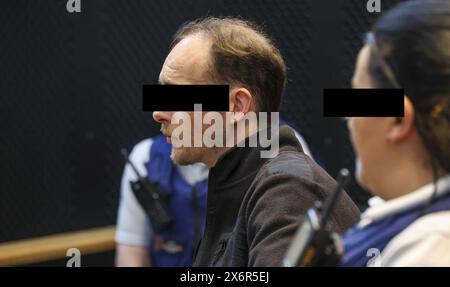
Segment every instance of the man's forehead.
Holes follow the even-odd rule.
[[[165,60],[162,71],[161,71],[159,80],[163,83],[167,82],[171,78],[182,76],[185,77],[187,76],[192,77],[198,76],[203,73],[205,67],[210,58],[210,41],[204,36],[195,34],[188,36],[182,40],[174,47]]]
[[[370,46],[366,45],[360,51],[358,55],[355,70],[355,72],[352,80],[354,84],[367,84],[367,83],[370,79],[368,71],[368,65],[370,53]]]

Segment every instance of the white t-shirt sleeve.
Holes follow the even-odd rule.
[[[142,246],[149,246],[152,235],[151,225],[148,217],[136,198],[130,186],[130,181],[135,181],[137,177],[129,164],[126,164],[124,170],[121,182],[121,190],[115,240],[117,243],[122,244]],[[147,174],[144,164],[149,160],[149,152],[153,139],[147,139],[142,141],[135,146],[130,154],[130,161],[134,164],[141,175],[146,176]]]
[[[450,211],[444,211],[427,215],[419,219],[394,238],[386,247],[380,255],[374,262],[373,266],[394,267],[405,267],[420,266],[424,267],[439,266],[450,266]]]

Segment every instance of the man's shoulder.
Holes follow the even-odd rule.
[[[291,212],[299,217],[302,215],[318,201],[323,202],[330,196],[336,187],[337,183],[329,174],[310,158],[302,152],[294,151],[283,151],[276,157],[267,161],[263,167],[259,170],[248,196],[249,200],[246,206],[247,214],[256,213],[269,206],[273,209],[276,215],[276,208]],[[359,211],[357,207],[345,192],[339,198],[331,217],[329,225],[331,229],[338,232],[342,232],[356,223],[359,216]]]
[[[314,200],[324,200],[331,192],[334,188],[336,183],[332,177],[330,176],[308,156],[302,152],[296,151],[281,151],[277,156],[265,162],[258,171],[249,190],[249,197],[255,199],[262,197],[278,197],[281,190],[283,192],[283,196],[286,200],[309,199],[305,201],[312,205]]]
[[[295,151],[280,151],[280,153],[275,157],[267,161],[262,167],[259,172],[259,176],[269,177],[279,175],[284,175],[306,181],[328,180],[333,181],[333,179],[313,160],[303,152]]]

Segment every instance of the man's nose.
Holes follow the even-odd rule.
[[[170,123],[171,121],[171,116],[172,112],[166,112],[158,111],[154,111],[153,113],[153,117],[155,121],[162,124],[163,123]]]

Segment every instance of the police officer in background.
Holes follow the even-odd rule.
[[[158,184],[161,190],[167,197],[167,203],[173,222],[170,229],[162,231],[153,228],[150,219],[129,184],[138,178],[128,163],[125,167],[121,184],[121,193],[117,224],[116,239],[117,244],[116,253],[116,266],[139,267],[149,266],[164,267],[175,267],[190,266],[192,262],[192,257],[195,241],[200,238],[204,224],[206,204],[208,167],[200,163],[186,166],[176,166],[170,159],[171,146],[162,135],[140,141],[133,149],[129,158],[142,176],[146,176],[150,182]]]
[[[370,208],[362,215],[359,223],[344,235],[345,254],[341,260],[341,266],[450,266],[450,79],[450,0],[415,0],[404,2],[383,16],[375,25],[359,55],[353,80],[353,88],[404,88],[404,118],[348,118],[348,125],[357,157],[357,178],[359,183],[386,202]]]

